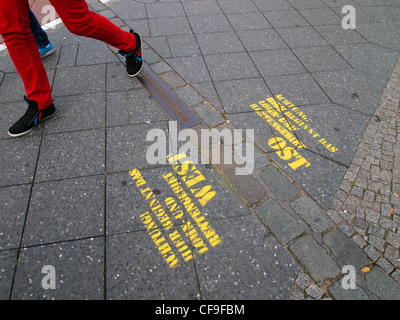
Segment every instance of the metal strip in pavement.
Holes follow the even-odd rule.
[[[147,64],[144,64],[141,72],[137,77],[142,84],[147,89],[166,112],[170,115],[173,120],[177,121],[177,125],[182,129],[189,128],[201,123],[201,120],[195,115],[193,111],[189,109],[169,87],[153,72]]]

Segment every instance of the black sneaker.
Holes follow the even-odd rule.
[[[142,45],[142,40],[141,35],[132,31],[134,30],[130,30],[130,34],[131,33],[135,36],[136,40],[136,48],[133,52],[127,53],[121,50],[118,52],[125,57],[126,57],[126,69],[129,77],[135,77],[141,70],[143,66],[143,59],[141,47]]]
[[[44,110],[39,110],[37,105],[35,101],[30,100],[25,97],[25,99],[28,105],[28,109],[24,115],[10,128],[8,134],[12,137],[18,137],[24,135],[28,133],[36,126],[43,121],[49,118],[54,115],[56,110],[53,103]]]

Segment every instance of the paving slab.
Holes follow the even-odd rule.
[[[381,268],[377,267],[370,272],[366,277],[366,283],[368,288],[377,296],[382,299],[399,300],[400,298],[400,287],[398,283],[397,283],[389,276]]]
[[[48,182],[38,183],[33,188],[22,241],[22,246],[30,246],[99,236],[103,234],[104,228],[104,175]]]
[[[19,300],[80,300],[84,299],[97,300],[104,299],[104,275],[103,271],[104,265],[104,239],[100,238],[94,238],[81,241],[66,242],[29,248],[24,249],[20,254],[19,261],[16,272],[12,294],[12,299]],[[55,290],[44,290],[42,286],[42,281],[47,273],[45,266],[53,266],[56,273]]]
[[[20,236],[24,225],[24,219],[26,215],[28,204],[27,202],[31,187],[27,185],[4,187],[0,189],[0,203],[2,208],[1,213],[1,217],[3,222],[1,226],[0,248],[1,250],[14,248],[18,248],[21,240]]]
[[[270,229],[277,237],[282,244],[285,244],[292,240],[301,234],[303,230],[299,223],[292,218],[287,212],[279,206],[278,202],[272,199],[268,200],[262,205],[256,209],[259,215],[262,220]]]
[[[355,243],[355,242],[346,237],[344,233],[335,230],[329,232],[325,234],[323,239],[325,244],[327,244],[333,252],[336,257],[340,260],[347,265],[351,265],[357,270],[368,265],[369,264],[369,260],[359,247]]]

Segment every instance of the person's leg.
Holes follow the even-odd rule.
[[[50,43],[48,39],[47,33],[43,30],[35,15],[34,14],[31,9],[29,9],[29,13],[30,27],[31,30],[38,48],[40,49],[43,48],[47,47]]]
[[[141,48],[142,39],[140,35],[131,31],[127,32],[116,26],[108,19],[96,13],[90,11],[85,0],[76,0],[72,1],[58,0],[50,0],[50,2],[55,8],[66,27],[73,33],[77,35],[93,38],[104,42],[119,49],[120,54],[126,57],[126,66],[127,72],[130,77],[134,77],[141,71],[143,64],[143,60]]]
[[[50,2],[54,7],[65,25],[69,31],[77,35],[88,37],[102,41],[125,52],[133,52],[136,48],[136,39],[134,35],[119,28],[108,19],[96,13],[90,11],[85,0],[71,0],[67,1],[63,0],[50,0]]]
[[[30,29],[29,10],[29,0],[8,0],[6,1],[0,1],[0,34],[2,35],[7,47],[11,58],[24,84],[27,98],[35,102],[40,110],[47,108],[52,104],[51,91],[50,84],[37,47],[34,38]]]

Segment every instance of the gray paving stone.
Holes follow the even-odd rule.
[[[104,203],[104,175],[101,176],[80,178],[41,183],[36,183],[33,188],[22,241],[23,246],[28,246],[86,238],[99,236],[104,233],[104,216],[105,212]]]
[[[160,56],[164,59],[169,58],[171,57],[171,53],[167,38],[167,36],[152,36],[154,37],[150,37],[146,38],[146,43],[148,43],[151,48]]]
[[[336,230],[333,230],[324,235],[323,240],[326,245],[330,248],[335,256],[341,261],[347,265],[353,265],[357,270],[368,265],[369,264],[369,260],[362,250],[357,246],[355,242],[350,239],[341,232]]]
[[[133,90],[142,88],[141,84],[137,78],[132,79],[127,76],[126,71],[125,65],[119,62],[117,63],[108,63],[106,67],[107,68],[106,81],[106,89],[108,92],[112,91]],[[144,58],[146,61],[146,53],[143,53]]]
[[[215,108],[221,113],[225,113],[226,111],[224,107],[223,107],[219,96],[216,91],[215,86],[213,82],[203,82],[205,83],[201,83],[193,84],[194,89],[205,98],[206,102],[207,101]]]
[[[285,75],[270,77],[266,78],[267,84],[274,95],[282,94],[284,96],[292,102],[297,106],[300,106],[306,104],[313,104],[324,103],[329,102],[329,99],[312,77],[308,74],[304,73],[303,74],[289,75]]]
[[[262,30],[250,30],[238,31],[237,33],[243,45],[246,49],[248,51],[277,50],[278,49],[287,49],[288,47],[279,35],[274,29],[264,29]]]
[[[91,300],[99,300],[104,299],[104,238],[94,238],[92,239],[82,240],[28,248],[22,250],[20,254],[19,261],[15,277],[12,295],[12,299],[19,300],[65,300],[69,299],[80,300],[88,299]],[[51,289],[45,290],[42,286],[42,281],[46,274],[42,273],[43,267],[48,265],[53,266],[55,270],[55,281],[56,289]]]
[[[280,10],[289,10],[294,8],[285,0],[272,0],[268,1],[262,0],[256,0],[254,1],[253,1],[259,9],[259,10],[263,11]]]
[[[106,65],[101,65],[82,66],[66,68],[61,68],[57,70],[56,76],[54,81],[52,93],[53,97],[62,96],[91,93],[101,92],[105,90],[105,83]]]
[[[140,215],[151,210],[137,186],[128,172],[112,174],[107,175],[107,183],[106,198],[107,214],[106,218],[107,228],[107,235],[111,235],[119,233],[145,230],[145,227],[141,221]],[[153,191],[156,195],[156,199],[163,205],[163,199],[175,196],[162,177],[162,175],[172,171],[169,167],[164,167],[154,169],[140,170],[147,184]],[[174,221],[173,222],[174,226],[181,225]],[[169,209],[163,206],[167,210]]]
[[[252,53],[250,55],[260,73],[264,77],[268,77],[280,75],[285,75],[301,73],[307,72],[301,63],[289,48],[284,50],[264,51],[260,51]]]
[[[332,222],[322,209],[310,198],[304,195],[299,198],[291,203],[291,205],[296,212],[308,223],[313,231],[318,232],[322,232],[330,228],[333,224]]]
[[[0,101],[4,102],[21,101],[25,94],[25,89],[22,81],[18,73],[8,73],[5,74],[0,87]],[[47,76],[50,83],[53,83],[53,79],[55,71],[55,69],[46,69]]]
[[[97,64],[110,63],[119,61],[116,55],[110,50],[106,44],[100,41],[93,39],[87,39],[85,42],[80,44],[76,60],[76,66]]]
[[[304,290],[309,284],[311,280],[311,278],[306,274],[302,271],[300,271],[296,279],[295,284],[299,287]]]
[[[306,235],[299,239],[289,246],[290,249],[306,268],[309,273],[314,281],[318,282],[322,281],[327,278],[333,278],[337,276],[340,272],[339,268],[334,261],[318,243],[310,236]]]
[[[131,126],[116,127],[108,128],[107,133],[107,148],[106,152],[107,156],[107,172],[114,172],[129,171],[135,168],[141,169],[153,167],[151,166],[146,159],[146,152],[149,147],[154,144],[154,141],[146,141],[147,132],[152,129],[160,129],[167,135],[167,125],[164,123],[157,123],[153,124],[142,124]],[[164,143],[166,146],[167,141],[167,136],[164,137],[159,137],[160,141],[156,140],[160,143]]]
[[[342,44],[359,43],[363,43],[367,41],[355,30],[349,29],[346,30],[342,28],[341,24],[336,24],[338,25],[315,26],[315,28],[322,36],[328,43],[332,45],[339,44],[344,45]]]
[[[145,231],[128,233],[107,237],[107,271],[106,275],[107,283],[107,299],[115,300],[128,299],[149,299],[153,300],[170,299],[199,299],[199,290],[193,263],[181,263],[180,268],[170,268],[158,250],[149,234]]]
[[[292,9],[290,10],[276,11],[272,11],[264,12],[265,16],[274,28],[285,28],[296,27],[309,26],[309,23],[301,16],[297,10]]]
[[[168,120],[167,115],[163,112],[158,104],[155,100],[143,87],[141,90],[126,91],[112,92],[107,95],[107,126],[116,126],[132,124],[140,124],[151,123]]]
[[[303,9],[299,10],[300,14],[312,25],[314,26],[319,25],[333,25],[340,24],[341,22],[341,17],[338,16],[333,10],[326,8],[315,8],[311,9]]]
[[[371,43],[379,45],[396,50],[399,50],[400,46],[400,37],[397,31],[398,27],[396,26],[391,22],[366,23],[362,24],[359,23],[357,27],[357,31],[366,39]]]
[[[187,106],[192,107],[201,103],[204,101],[202,97],[192,88],[189,86],[185,86],[180,88],[179,88],[175,91],[177,94]]]
[[[263,200],[266,194],[266,193],[262,185],[250,174],[246,175],[236,175],[236,172],[233,170],[225,174],[231,186],[240,197],[245,200],[247,204],[251,207],[256,204]]]
[[[225,53],[244,52],[245,50],[238,37],[235,32],[216,32],[212,33],[208,33],[198,34],[196,36],[200,49],[204,55],[218,54]]]
[[[148,18],[167,18],[172,17],[185,16],[185,12],[184,11],[181,3],[177,2],[168,2],[162,3],[150,3],[146,4],[146,6]]]
[[[150,32],[152,36],[165,36],[170,35],[189,34],[191,33],[191,29],[188,21],[186,17],[182,16],[183,17],[163,18],[153,19],[149,19]]]
[[[309,106],[305,106],[301,108],[302,112],[307,115],[307,130],[302,130],[306,127],[299,126],[296,132],[296,136],[306,145],[308,150],[310,150],[325,157],[346,165],[350,165],[361,139],[369,117],[358,112],[333,103],[328,103]],[[338,149],[333,153],[331,148],[326,146],[333,146]],[[314,134],[310,134],[309,128],[314,129]],[[330,142],[322,143],[325,140]],[[292,124],[296,127],[296,122]],[[314,137],[317,132],[318,136]]]
[[[268,187],[275,195],[279,199],[289,199],[299,194],[300,190],[285,176],[281,173],[275,168],[266,168],[262,174],[261,177]]]
[[[258,148],[254,148],[254,169],[260,169],[264,168],[269,165],[271,165],[271,162],[262,154]],[[236,150],[236,153],[241,160],[245,163],[247,159],[244,156],[244,151],[241,150],[250,150],[248,146],[245,144],[252,143],[250,142],[243,142],[239,147],[237,152]]]
[[[206,82],[209,82],[211,79],[209,73],[202,57],[200,56],[192,56],[190,57],[182,57],[178,58],[166,59],[166,62],[187,82],[191,84]]]
[[[50,121],[46,122],[44,133],[54,133],[100,128],[104,128],[105,124],[105,94],[101,92],[99,93],[78,95],[59,98],[54,102],[58,111]],[[84,117],[77,117],[77,115],[83,112],[87,115]]]
[[[209,104],[202,104],[204,105],[199,106],[194,109],[197,114],[204,120],[209,127],[214,127],[225,122],[226,121],[224,117],[219,113],[212,108]]]
[[[278,239],[283,245],[300,235],[303,231],[302,227],[283,209],[279,205],[275,200],[271,199],[265,202],[260,206],[256,210],[262,221],[269,227],[271,231]]]
[[[147,18],[146,8],[145,4],[134,1],[125,0],[121,0],[108,5],[108,6],[119,18],[125,20],[140,19]]]
[[[103,3],[96,2],[92,2],[94,3],[89,4],[89,6],[92,10],[97,12],[100,11],[104,11],[106,8]]]
[[[9,54],[7,53],[2,53],[0,61],[0,70],[4,73],[14,73],[18,71],[16,69]]]
[[[194,35],[190,34],[187,34],[183,35],[179,35],[169,36],[167,37],[172,56],[173,58],[188,56],[200,55],[200,51],[199,46]]]
[[[367,114],[372,114],[383,90],[384,84],[382,80],[376,77],[361,72],[356,70],[346,70],[342,71],[319,72],[312,74],[314,78],[323,89],[326,94],[335,102],[355,110],[357,110]]]
[[[224,12],[228,14],[229,13],[233,13],[252,12],[256,12],[259,10],[258,9],[251,0],[219,0],[218,2]]]
[[[285,28],[281,28],[277,30],[278,32],[290,48],[308,47],[313,46],[317,46],[326,45],[327,43],[324,38],[319,35],[312,27],[308,26],[307,27]]]
[[[206,1],[183,1],[182,4],[184,8],[187,15],[190,16],[218,14],[223,14],[223,12],[221,8],[216,0],[208,0]]]
[[[124,20],[123,22],[131,29],[132,29],[138,33],[144,38],[150,37],[151,35],[149,26],[148,21],[147,19],[137,19],[133,20]],[[112,18],[109,20],[115,19],[117,18]],[[147,61],[146,58],[145,61]]]
[[[370,272],[366,275],[366,282],[367,288],[382,300],[400,300],[400,288],[399,284],[395,281],[384,271],[381,268],[377,267]]]
[[[27,109],[27,105],[25,101],[16,101],[14,102],[2,102],[1,107],[3,111],[2,117],[2,121],[0,123],[0,139],[13,139],[9,136],[8,131],[13,124],[25,113]],[[45,125],[39,125],[36,129],[25,135],[25,137],[29,137],[36,136],[41,134]]]
[[[200,33],[221,32],[225,32],[232,31],[232,28],[227,19],[225,15],[215,14],[210,15],[189,16],[188,19],[192,28],[193,32],[196,34]]]
[[[63,67],[73,67],[75,66],[79,48],[79,44],[67,44],[61,46],[60,51],[59,59],[57,64],[58,68]]]
[[[92,130],[53,134],[44,136],[37,168],[36,177],[35,181],[39,182],[59,179],[68,178],[98,174],[104,174],[105,168],[105,157],[104,152],[105,144],[104,129],[92,129]]]
[[[214,82],[216,90],[224,108],[227,113],[232,113],[253,111],[250,105],[262,100],[263,100],[272,95],[262,78],[254,78],[252,79],[230,80]]]
[[[172,71],[172,70],[165,62],[161,61],[151,65],[152,70],[158,75],[167,72]]]
[[[289,300],[304,300],[304,293],[297,289],[294,289],[289,298]]]
[[[216,81],[235,79],[242,79],[247,78],[258,77],[259,75],[253,63],[247,53],[229,53],[225,54],[209,55],[204,57],[212,79]]]
[[[252,12],[248,13],[244,12],[245,13],[239,13],[227,14],[227,18],[232,25],[234,30],[238,31],[247,30],[254,30],[271,28],[271,25],[261,12]]]
[[[321,71],[336,70],[349,69],[350,65],[333,49],[329,46],[320,46],[322,47],[300,48],[296,48],[292,50],[298,58],[302,62],[309,72]]]
[[[316,284],[311,284],[305,291],[309,296],[316,300],[317,300],[321,299],[324,293]]]
[[[19,186],[5,187],[0,188],[0,207],[2,208],[0,211],[0,218],[2,222],[0,229],[0,250],[14,248],[18,248],[20,241],[23,229],[25,216],[27,211],[31,186],[29,185],[23,185]]]
[[[325,4],[319,0],[305,0],[300,2],[293,0],[287,0],[293,7],[297,9],[312,8],[325,8]]]

